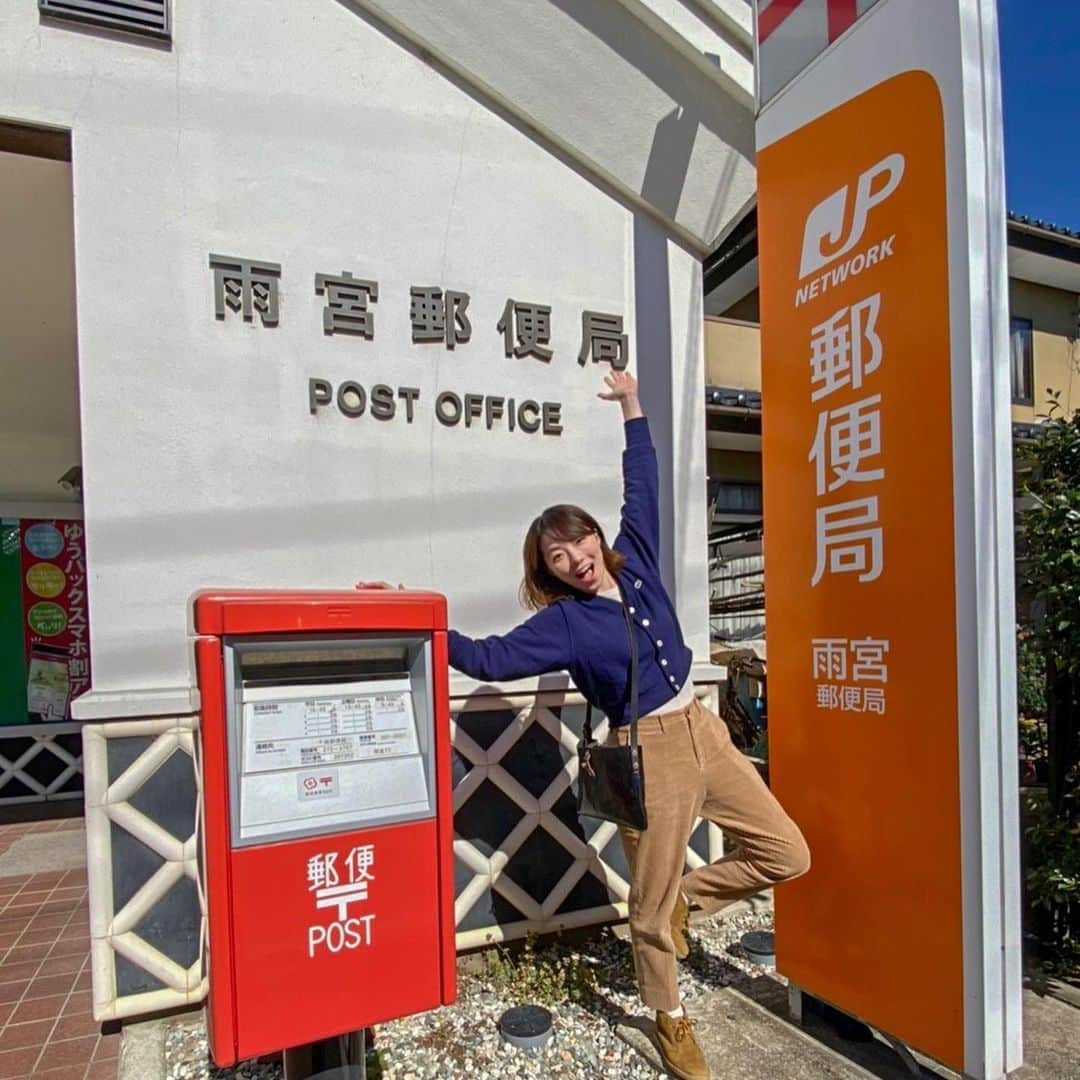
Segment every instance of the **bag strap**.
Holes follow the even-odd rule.
[[[621,585],[617,583],[619,590],[629,638],[631,661],[630,692],[631,725],[631,754],[632,766],[635,776],[640,779],[640,764],[638,748],[638,680],[639,670],[637,641],[632,618]]]
[[[632,766],[635,774],[639,773],[640,767],[638,749],[638,652],[636,636],[633,623],[621,585],[616,581],[619,592],[629,640],[631,662],[629,703],[631,712],[631,728]],[[592,704],[587,701],[585,719],[583,724],[581,745],[586,745],[592,742]]]

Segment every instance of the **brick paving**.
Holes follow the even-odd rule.
[[[102,1034],[102,1026],[92,1018],[87,887],[86,869],[73,869],[0,877],[0,1079],[29,1078],[36,1080],[116,1080],[120,1032]],[[49,843],[47,834],[84,827],[80,818],[0,826],[0,855],[19,837],[41,833],[41,843]]]

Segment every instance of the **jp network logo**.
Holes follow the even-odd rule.
[[[859,175],[854,200],[849,199],[849,185],[844,185],[818,204],[808,215],[804,232],[800,268],[800,280],[818,271],[855,248],[863,237],[871,210],[889,198],[898,187],[904,174],[905,160],[902,154],[893,152]]]

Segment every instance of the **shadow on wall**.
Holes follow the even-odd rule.
[[[751,164],[755,161],[754,120],[751,111],[737,104],[704,79],[689,59],[661,38],[617,0],[591,0],[585,5],[572,0],[547,1],[624,60],[677,105],[658,125],[648,161],[630,165],[624,172],[643,176],[640,187],[620,177],[610,184],[603,177],[604,162],[597,162],[598,169],[589,169],[557,143],[561,135],[538,117],[532,124],[496,99],[505,89],[495,85],[488,94],[407,36],[386,19],[367,9],[362,0],[337,0],[343,7],[424,63],[489,112],[497,116],[616,202],[634,213],[642,209],[627,200],[624,190],[638,188],[638,194],[664,217],[674,222],[698,131],[703,128],[730,149],[721,175],[717,177],[717,193],[705,221],[710,240],[717,232],[718,207],[728,206],[738,160]],[[550,80],[551,58],[544,63],[536,62],[536,79]],[[595,102],[606,102],[606,89],[598,77]],[[577,68],[574,73],[579,80],[586,80],[591,72]],[[671,236],[676,243],[685,243],[676,235]],[[700,247],[692,252],[700,257]]]
[[[584,845],[599,823],[578,817],[573,786],[564,787],[549,810],[542,809],[545,793],[560,782],[570,752],[538,722],[532,722],[496,760],[487,761],[489,753],[517,723],[521,710],[507,703],[505,708],[458,712],[457,727],[467,739],[456,739],[452,754],[452,786],[456,790],[476,768],[487,773],[455,813],[455,832],[473,851],[455,858],[455,894],[460,897],[475,879],[482,889],[459,922],[458,931],[518,922],[536,915],[526,910],[529,900],[541,908],[575,862],[575,857],[542,824],[543,816],[552,815]],[[586,868],[555,911],[565,913],[599,907],[612,902],[606,887]],[[500,851],[509,857],[499,876],[527,898],[521,906],[485,881],[484,862]],[[584,706],[540,705],[579,738],[584,717]],[[622,876],[627,875],[618,839],[602,856]],[[468,698],[490,704],[490,696],[481,693]]]
[[[693,124],[695,131],[699,123],[744,158],[753,162],[755,154],[754,118],[749,111],[721,106],[722,96],[713,88],[704,84],[695,69],[681,53],[660,39],[617,0],[592,0],[584,4],[577,0],[550,0],[551,3],[607,44],[695,118]]]
[[[671,326],[670,273],[666,233],[649,217],[637,212],[633,219],[636,364],[643,406],[649,416],[657,451],[660,476],[660,522],[674,523],[673,464],[672,334]],[[674,111],[658,123],[642,186],[644,197],[673,216],[682,190],[698,124],[696,120]],[[661,537],[661,574],[669,594],[675,596],[674,540],[670,534]]]

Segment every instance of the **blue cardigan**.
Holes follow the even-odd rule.
[[[630,651],[624,616],[617,601],[583,594],[554,602],[506,634],[474,640],[451,629],[448,636],[450,665],[473,678],[489,681],[503,681],[566,669],[585,698],[607,715],[613,727],[628,723]],[[622,456],[624,499],[619,532],[612,546],[627,558],[618,578],[634,623],[639,653],[639,715],[646,715],[676,695],[689,676],[693,656],[684,643],[675,610],[660,579],[659,558],[658,466],[646,418],[638,418],[625,423],[626,446]]]

